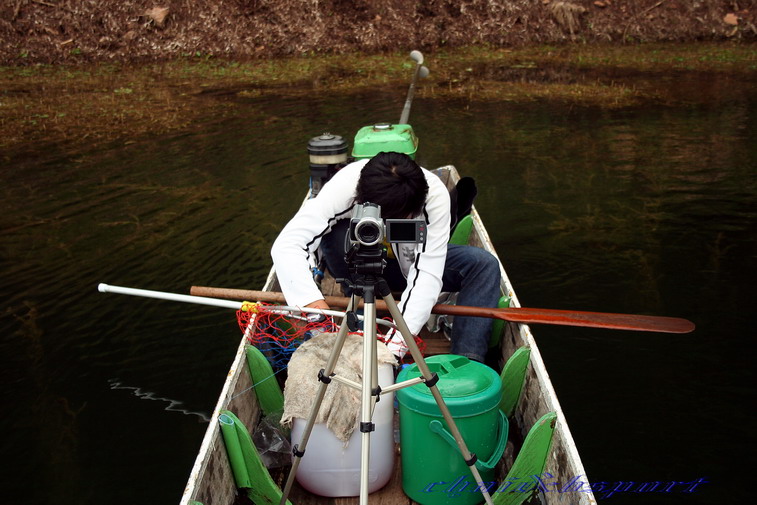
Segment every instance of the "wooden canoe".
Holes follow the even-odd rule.
[[[583,505],[597,503],[592,493],[578,452],[530,328],[526,325],[501,321],[502,328],[494,350],[503,373],[503,384],[506,394],[500,407],[508,415],[510,426],[508,448],[498,467],[497,478],[503,485],[493,491],[492,496],[495,504],[517,504],[531,499],[530,503]],[[261,407],[248,364],[246,339],[242,338],[201,445],[181,501],[181,505],[232,505],[244,492],[237,485],[221,431],[223,412],[232,412],[248,430],[254,431],[261,415]],[[399,457],[394,476],[384,488],[370,495],[370,503],[393,505],[409,505],[413,503],[402,491]],[[316,504],[343,505],[358,504],[359,498],[327,498],[311,495],[295,484],[289,497],[293,505]],[[465,240],[468,244],[484,248],[497,255],[480,218],[474,206],[469,217],[470,231]],[[423,334],[427,355],[447,353],[450,345],[441,333]],[[510,307],[520,307],[519,302],[507,275],[500,262],[502,294],[509,298]],[[453,166],[445,166],[435,171],[451,189],[460,177]],[[272,268],[264,287],[265,291],[280,291],[275,272]],[[326,278],[323,283],[325,295],[339,295],[336,284]],[[271,472],[271,479],[282,488],[287,475]],[[259,498],[260,503],[267,503],[264,498]]]

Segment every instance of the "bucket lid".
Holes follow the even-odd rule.
[[[496,371],[483,364],[458,355],[436,355],[428,358],[426,362],[431,372],[437,374],[439,378],[437,386],[447,406],[454,417],[468,417],[486,412],[499,405],[501,394],[501,380]],[[423,414],[437,416],[441,415],[430,389],[422,383],[396,391],[397,397],[402,406]],[[398,383],[421,375],[418,367],[414,364],[402,370],[396,379]]]

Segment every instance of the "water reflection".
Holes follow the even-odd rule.
[[[0,320],[0,350],[5,358],[3,370],[4,430],[3,455],[22,460],[6,475],[11,499],[22,496],[25,503],[70,502],[178,501],[206,425],[202,419],[213,407],[239,337],[233,312],[97,293],[98,282],[186,293],[193,284],[257,289],[270,268],[269,244],[302,201],[307,175],[306,140],[326,130],[348,137],[366,122],[396,121],[402,106],[402,89],[388,89],[349,97],[317,96],[275,100],[236,95],[207,97],[229,101],[235,111],[175,135],[64,156],[51,152],[15,161],[2,172],[0,260],[4,303]],[[421,139],[420,162],[429,167],[452,163],[479,182],[478,207],[524,305],[683,316],[700,325],[695,336],[660,338],[647,335],[537,327],[536,335],[589,473],[598,479],[689,479],[709,474],[720,488],[738,446],[724,437],[723,414],[735,425],[748,420],[741,409],[751,368],[743,352],[732,355],[719,345],[746,345],[755,249],[756,88],[721,75],[702,82],[676,75],[654,80],[665,100],[648,106],[613,111],[548,103],[528,104],[449,102],[417,97],[411,119]],[[687,496],[687,503],[710,503],[712,495]],[[35,485],[26,475],[35,475],[48,485]]]

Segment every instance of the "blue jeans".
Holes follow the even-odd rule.
[[[443,291],[458,292],[456,305],[496,308],[501,295],[500,286],[501,275],[498,261],[491,253],[478,247],[449,244],[443,276]],[[452,341],[451,352],[482,362],[485,358],[491,335],[492,319],[480,317],[467,317],[455,316],[451,337]]]
[[[458,292],[457,305],[496,308],[500,297],[500,271],[498,261],[492,254],[478,247],[448,244],[442,291]],[[455,316],[451,336],[452,344],[450,352],[483,362],[485,358],[490,338],[492,322],[490,318],[469,317]],[[337,223],[329,234],[325,235],[321,242],[321,248],[327,268],[335,278],[349,278],[348,266],[344,260],[345,248],[345,236],[348,228],[349,220],[345,219]],[[406,281],[396,260],[389,259],[382,275],[393,291],[403,291],[406,285]]]

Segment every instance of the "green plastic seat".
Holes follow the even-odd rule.
[[[449,242],[450,244],[461,245],[468,245],[470,234],[473,228],[473,220],[471,215],[466,215],[456,225],[450,237]]]

